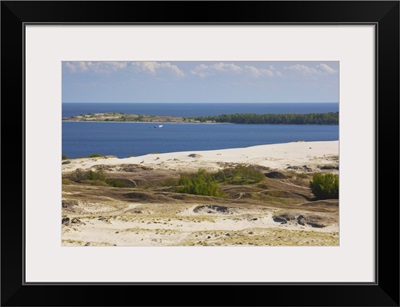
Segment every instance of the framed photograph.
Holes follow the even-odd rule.
[[[399,1],[332,2],[328,1],[187,2],[149,1],[33,2],[3,1],[1,5],[2,48],[2,103],[1,304],[5,306],[85,306],[162,305],[339,306],[399,306],[399,126]],[[193,301],[182,298],[186,292]]]

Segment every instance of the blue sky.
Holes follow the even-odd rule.
[[[83,62],[62,62],[62,102],[165,102],[169,103],[218,102],[230,103],[241,102],[249,102],[253,103],[264,102],[338,102],[339,96],[339,62],[335,61],[327,62],[314,61],[310,62],[288,62],[212,61],[188,61],[176,62],[172,61],[146,62],[91,62],[87,61]]]

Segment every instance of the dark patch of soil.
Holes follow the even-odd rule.
[[[155,203],[160,202],[171,202],[171,199],[161,194],[150,193],[144,192],[129,192],[131,193],[126,193],[122,195],[126,198],[134,201],[145,202]]]
[[[71,222],[70,219],[71,218],[66,217],[64,218],[62,218],[62,225],[64,225],[69,226]]]
[[[337,170],[339,169],[339,165],[325,165],[324,166],[320,166],[318,167],[322,170]]]
[[[209,205],[205,206],[198,206],[192,210],[196,213],[202,212],[204,211],[209,214],[213,214],[218,213],[227,214],[231,212],[231,209],[227,207],[223,206],[215,205]]]
[[[274,172],[265,173],[265,176],[269,178],[276,179],[285,179],[288,177],[282,173],[277,171],[272,171]]]
[[[189,154],[188,157],[194,158],[198,158],[203,157],[199,154],[198,154],[192,153],[194,154]]]
[[[62,200],[62,208],[65,209],[72,209],[73,211],[73,207],[78,206],[78,201],[74,200]]]
[[[288,212],[284,212],[284,213],[277,214],[272,217],[274,221],[278,223],[285,224],[290,222],[292,223],[296,223],[299,225],[305,226],[307,225],[316,228],[322,228],[327,226],[335,222],[336,221],[332,218],[328,216],[322,216],[306,214],[305,213],[301,214],[296,214]]]
[[[283,213],[275,215],[272,217],[274,221],[282,224],[286,224],[287,222],[296,220],[296,216],[293,214],[288,212],[284,212],[286,213]]]

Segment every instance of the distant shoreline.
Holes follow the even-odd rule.
[[[227,114],[212,116],[189,117],[175,116],[151,115],[131,114],[116,112],[108,112],[106,113],[91,113],[68,117],[61,119],[65,122],[120,122],[143,123],[200,123],[223,123],[246,124],[283,124],[306,125],[338,125],[339,117],[339,112],[292,114],[263,114],[245,113]]]
[[[64,120],[63,118],[62,122],[72,123],[78,123],[76,122],[83,123],[109,123],[111,124],[116,123],[137,124],[160,124],[164,125],[173,124],[214,124],[219,125],[228,124],[232,124],[234,123],[229,123],[209,122],[200,122],[196,121],[188,122],[176,122],[158,121],[160,122],[154,121],[99,121],[92,120],[90,121],[86,121],[68,120]]]

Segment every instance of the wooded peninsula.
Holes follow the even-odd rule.
[[[227,114],[212,116],[189,117],[169,116],[150,115],[130,114],[113,112],[111,113],[92,113],[63,118],[63,121],[84,122],[131,122],[180,123],[224,123],[247,124],[285,124],[308,125],[338,125],[339,119],[339,112],[319,113],[293,114],[259,114],[245,113]]]

